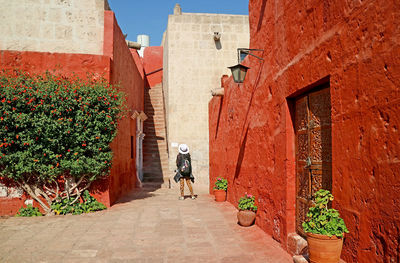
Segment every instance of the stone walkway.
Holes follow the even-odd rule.
[[[108,210],[89,214],[34,218],[18,218],[0,219],[0,262],[147,262],[151,263],[164,262],[202,262],[226,262],[230,263],[239,262],[249,263],[254,262],[293,262],[290,256],[273,240],[256,226],[245,228],[238,225],[236,218],[236,209],[229,203],[216,203],[211,196],[204,192],[195,200],[188,198],[183,201],[178,200],[178,191],[173,189],[160,189],[153,191],[137,191],[125,198]]]

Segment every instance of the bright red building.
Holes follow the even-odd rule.
[[[3,50],[0,51],[0,69],[12,69],[19,68],[32,73],[42,73],[48,70],[56,69],[61,73],[67,75],[75,74],[83,78],[87,77],[87,73],[92,73],[99,76],[103,76],[113,84],[117,84],[120,90],[126,93],[128,114],[120,121],[117,136],[112,144],[114,154],[113,163],[109,177],[92,185],[91,190],[97,199],[109,207],[120,197],[137,186],[138,182],[135,160],[137,154],[136,150],[137,120],[130,116],[135,112],[144,112],[144,87],[146,80],[141,59],[135,50],[130,50],[118,25],[113,12],[109,10],[104,10],[104,38],[102,55],[71,53],[57,53]],[[0,215],[14,215],[29,196],[22,195],[18,197],[13,196],[0,196]]]
[[[233,83],[232,77],[222,82],[226,94],[222,97],[214,97],[209,103],[210,147],[210,193],[217,176],[229,178],[228,199],[234,205],[245,192],[256,195],[259,208],[256,223],[290,252],[295,253],[298,245],[293,238],[294,234],[303,235],[300,225],[305,216],[311,194],[320,188],[330,189],[335,197],[333,207],[339,210],[351,233],[346,235],[342,257],[347,262],[397,262],[400,257],[400,201],[400,133],[400,31],[400,3],[395,1],[280,1],[250,0],[249,7],[251,48],[264,50],[253,54],[263,57],[264,61],[248,56],[243,63],[250,67],[244,84]]]

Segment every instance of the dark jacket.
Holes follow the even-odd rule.
[[[189,153],[185,154],[183,154],[179,153],[177,156],[176,161],[177,170],[176,168],[176,174],[174,177],[175,182],[177,182],[182,178],[186,177],[190,178],[191,181],[194,182],[194,177],[192,173],[192,171],[191,158]],[[188,160],[190,164],[190,174],[188,175],[182,175],[179,168],[183,165],[184,160]]]

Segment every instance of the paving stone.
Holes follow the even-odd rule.
[[[146,189],[132,192],[125,198],[123,203],[118,203],[108,210],[95,213],[75,216],[62,216],[31,218],[16,218],[0,219],[0,262],[152,262],[175,262],[197,262],[201,263],[240,262],[248,263],[257,262],[293,262],[291,257],[282,249],[280,245],[256,226],[245,228],[236,224],[236,208],[227,202],[221,204],[214,201],[212,197],[205,192],[201,192],[196,200],[187,199],[183,201],[178,200],[179,189]]]

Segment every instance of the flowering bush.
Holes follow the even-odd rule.
[[[245,194],[245,196],[240,198],[239,200],[238,207],[239,210],[248,210],[256,212],[258,208],[257,207],[255,204],[255,198],[253,195],[249,194]]]
[[[227,179],[219,177],[218,177],[215,183],[215,185],[213,189],[218,190],[222,190],[226,191],[228,186],[228,182]]]
[[[105,81],[91,79],[84,81],[75,77],[69,78],[48,73],[41,75],[32,75],[22,72],[7,73],[3,71],[0,75],[0,176],[10,179],[19,185],[29,194],[42,205],[46,212],[52,211],[50,207],[54,198],[80,197],[81,193],[88,188],[91,182],[108,173],[112,158],[111,143],[116,134],[117,122],[121,115],[123,102],[123,96]],[[48,202],[46,206],[37,196],[37,192]],[[59,187],[59,183],[65,181],[65,187]],[[78,185],[86,185],[81,190]]]

